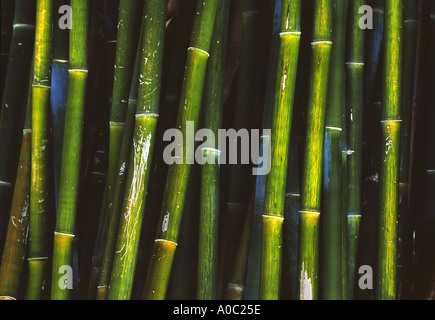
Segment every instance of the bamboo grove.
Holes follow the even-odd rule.
[[[435,0],[1,0],[0,159],[0,300],[366,300],[435,299],[435,101]],[[182,140],[168,138],[170,129],[179,131]],[[268,169],[266,174],[255,174],[251,164]],[[236,132],[221,142],[221,131]]]

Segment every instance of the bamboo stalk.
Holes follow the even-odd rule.
[[[184,164],[172,164],[169,168],[166,186],[159,224],[156,238],[145,284],[143,299],[161,299],[165,298],[178,238],[179,230],[191,165],[187,164],[193,160],[190,154],[194,147],[189,142],[183,141],[183,150],[186,155]],[[207,63],[217,7],[217,0],[198,1],[191,41],[186,62],[185,77],[182,90],[177,121],[177,128],[181,128],[182,136],[186,138],[187,121],[193,121],[194,125],[198,122]]]
[[[20,149],[20,134],[26,102],[23,92],[27,91],[27,81],[33,53],[35,28],[35,1],[16,0],[15,5],[12,36],[8,58],[6,77],[0,110],[0,149],[3,156],[0,157],[0,249],[3,249],[7,226],[7,222],[14,186],[14,182]]]
[[[398,300],[405,296],[409,288],[406,282],[406,273],[408,272],[412,258],[412,237],[411,218],[409,208],[409,176],[411,125],[412,115],[412,111],[414,100],[414,88],[416,63],[418,31],[417,8],[417,4],[415,1],[407,0],[404,2],[403,25],[403,60],[402,65],[403,73],[402,77],[401,116],[402,123],[401,127],[400,150],[399,185],[398,230],[398,259],[397,263],[398,295]]]
[[[258,175],[256,178],[255,197],[252,221],[249,253],[248,260],[244,300],[259,300],[259,295],[261,256],[262,226],[262,215],[264,212],[264,201],[267,175]],[[273,23],[268,68],[266,89],[263,107],[263,121],[262,125],[263,129],[267,129],[271,128],[273,108],[274,91],[276,79],[276,74],[280,39],[279,34],[281,23],[281,1],[277,0],[275,3],[273,18]],[[263,150],[270,148],[270,135],[260,137],[260,151],[263,156]],[[269,160],[266,156],[264,166],[268,167]]]
[[[103,4],[103,9],[105,21],[104,25],[105,55],[107,60],[105,64],[107,68],[107,75],[108,79],[105,83],[109,89],[107,93],[107,102],[110,107],[112,106],[112,101],[115,69],[117,40],[117,28],[119,12],[119,0],[105,0]],[[97,232],[93,250],[91,266],[91,271],[88,292],[88,299],[95,299],[99,278],[101,273],[101,269],[103,250],[105,229],[105,224],[107,217],[107,210],[106,210],[108,201],[109,181],[107,178],[107,173],[110,170],[107,168],[103,195],[99,212]],[[109,125],[109,137],[108,148],[110,151],[110,122]],[[105,120],[110,121],[110,116]],[[110,167],[114,166],[111,162]],[[112,162],[114,157],[111,157]]]
[[[321,187],[324,133],[324,126],[327,102],[327,93],[332,43],[331,38],[332,2],[325,0],[315,0],[312,50],[311,85],[308,105],[307,122],[307,135],[304,159],[304,168],[302,180],[299,240],[298,277],[298,298],[304,300],[316,300],[319,296],[318,278],[319,274],[319,231]]]
[[[199,241],[198,280],[198,290],[197,297],[201,300],[215,300],[217,296],[217,276],[218,254],[219,242],[218,237],[220,189],[220,151],[217,149],[203,148],[203,154],[205,158],[214,157],[214,164],[205,163],[202,167],[201,172],[201,204]],[[219,0],[216,16],[215,25],[210,48],[211,57],[207,69],[205,84],[205,94],[204,98],[205,114],[204,127],[212,130],[217,138],[220,127],[221,129],[224,92],[225,69],[230,1],[226,0]],[[217,139],[215,139],[215,147],[217,144]]]
[[[422,146],[423,165],[422,176],[424,183],[425,189],[422,208],[422,212],[419,218],[419,224],[416,230],[416,253],[417,271],[420,275],[416,282],[416,292],[419,297],[426,299],[435,299],[435,277],[433,273],[435,264],[435,260],[433,255],[435,244],[433,232],[435,224],[435,201],[433,195],[435,191],[435,152],[433,147],[428,147],[433,145],[435,141],[435,131],[432,124],[435,119],[435,110],[433,106],[433,102],[435,98],[435,78],[432,71],[435,65],[433,58],[435,51],[435,42],[433,41],[435,33],[435,4],[432,0],[431,4],[427,3],[427,12],[430,14],[427,23],[428,30],[426,39],[429,42],[426,48],[427,52],[425,68],[427,67],[428,72],[426,78],[429,82],[426,97],[428,103],[426,106],[424,123],[425,125],[424,136],[420,136],[425,140]]]
[[[329,77],[329,89],[328,107],[326,113],[323,170],[323,194],[324,198],[323,205],[323,258],[322,262],[323,270],[323,287],[322,298],[328,300],[341,300],[343,296],[343,281],[342,272],[343,268],[342,261],[347,263],[347,259],[342,259],[345,254],[343,247],[343,178],[343,162],[342,149],[346,145],[343,130],[343,111],[345,107],[345,43],[347,12],[347,0],[334,0],[332,5],[333,23],[332,40],[334,44],[331,54],[331,71]]]
[[[165,33],[165,22],[167,6],[167,1],[154,0],[145,2],[144,27],[143,36],[141,40],[142,46],[142,55],[140,64],[139,89],[132,147],[130,157],[120,222],[113,263],[108,299],[130,299],[141,227],[143,219],[146,195],[148,183],[157,123],[159,106],[161,76],[163,56],[163,41]]]
[[[31,150],[31,85],[29,85],[27,100],[26,117],[23,130],[20,155],[14,192],[8,225],[8,229],[0,267],[0,300],[15,300],[19,299],[19,293],[20,283],[23,277],[24,262],[26,257],[26,249],[28,241],[29,217],[30,195]]]
[[[49,102],[51,85],[50,81],[51,53],[52,13],[53,0],[38,0],[37,5],[37,15],[36,19],[34,65],[32,89],[32,114],[31,169],[30,202],[30,212],[29,251],[28,261],[29,265],[29,277],[26,298],[32,300],[40,300],[44,294],[48,263],[48,239],[47,235],[48,227],[47,223],[49,206],[49,162]]]
[[[282,5],[280,43],[275,91],[271,136],[271,167],[267,178],[263,219],[263,231],[260,288],[260,299],[269,300],[279,299],[282,262],[282,228],[284,217],[285,190],[287,174],[288,155],[292,118],[296,74],[297,70],[301,32],[300,31],[300,1],[283,0]]]
[[[290,288],[286,288],[291,299],[295,299],[297,295],[297,268],[298,246],[299,213],[300,207],[299,173],[297,138],[295,132],[292,132],[291,137],[289,150],[290,154],[288,162],[285,202],[284,239],[284,244],[283,246],[285,250],[284,257],[285,257],[283,267],[285,266],[290,283]]]
[[[138,35],[136,29],[138,18],[137,11],[141,12],[140,2],[125,0],[121,0],[119,9],[117,50],[114,79],[110,128],[108,180],[108,198],[106,203],[107,217],[105,223],[103,239],[103,250],[101,272],[97,289],[97,299],[106,299],[107,295],[113,259],[113,252],[116,242],[122,199],[119,195],[123,194],[127,172],[127,168],[134,128],[134,116],[136,112],[140,56],[141,51],[137,49],[138,45],[130,45],[138,43]],[[135,63],[130,62],[136,53]],[[130,86],[125,85],[130,82]]]
[[[402,48],[401,49],[402,29],[402,1],[385,0],[385,38],[383,107],[381,123],[382,133],[382,144],[380,164],[380,177],[379,184],[380,188],[379,209],[379,243],[378,264],[377,295],[380,300],[395,299],[397,295],[397,224],[399,169],[400,131],[401,127],[400,110]]]
[[[167,23],[165,35],[165,55],[163,63],[161,103],[159,107],[159,113],[164,114],[159,120],[155,136],[163,136],[167,129],[173,128],[176,122],[177,112],[183,79],[186,58],[190,40],[190,32],[194,21],[196,2],[190,1],[180,3],[178,14]],[[186,201],[188,207],[190,202],[195,204],[193,212],[183,218],[180,227],[180,234],[188,238],[184,246],[189,258],[184,257],[183,250],[177,250],[177,256],[180,256],[181,264],[174,269],[168,289],[167,299],[195,299],[197,286],[190,286],[191,281],[195,282],[196,265],[198,260],[196,256],[198,250],[191,250],[191,242],[198,242],[198,237],[194,233],[184,230],[185,225],[192,227],[191,219],[196,225],[199,221],[199,203],[197,195],[200,191],[199,186],[199,171],[194,169],[193,178],[196,182],[188,193]],[[134,299],[141,299],[146,275],[145,271],[148,266],[153,248],[155,235],[159,218],[159,214],[145,214],[143,224],[138,260],[136,268],[134,295]],[[159,212],[163,199],[168,167],[162,157],[153,157],[152,168],[147,197],[154,200],[146,202],[145,212]],[[154,150],[154,154],[163,154],[166,146],[164,143],[157,143]],[[168,2],[168,17],[170,16],[169,9],[172,5]],[[198,179],[195,178],[198,173]]]
[[[1,5],[0,12],[1,30],[0,53],[0,97],[3,97],[4,88],[6,77],[8,61],[9,52],[10,48],[12,33],[12,29],[14,13],[14,2],[11,0],[1,0],[0,5]],[[0,105],[0,110],[2,108]]]
[[[245,288],[245,283],[248,258],[249,250],[249,244],[251,235],[251,231],[250,227],[252,223],[253,210],[254,198],[254,192],[252,192],[252,196],[249,203],[242,232],[240,239],[239,245],[237,251],[236,259],[229,282],[228,282],[225,295],[225,299],[230,300],[243,300]]]
[[[57,26],[53,28],[53,40],[51,83],[50,97],[51,113],[52,140],[54,175],[54,195],[57,209],[60,180],[60,176],[62,153],[62,146],[67,92],[68,80],[69,56],[68,58],[69,38],[69,30],[63,30]],[[70,1],[68,0],[55,0],[53,8],[55,15],[62,5],[69,5]]]
[[[367,265],[371,266],[375,269],[377,265],[377,223],[378,207],[379,185],[379,156],[380,148],[379,144],[380,128],[379,123],[380,119],[381,99],[381,69],[379,63],[383,56],[384,22],[384,0],[372,0],[371,5],[373,9],[373,30],[365,30],[364,69],[364,107],[363,116],[364,120],[363,129],[363,165],[362,169],[363,175],[363,191],[362,214],[360,225],[360,234],[358,256],[358,265]],[[357,287],[355,293],[357,299],[375,299],[375,294],[374,290],[361,290]]]
[[[349,13],[349,22],[350,30],[348,35],[349,47],[349,52],[347,56],[346,69],[346,108],[348,128],[347,141],[349,151],[347,177],[348,175],[348,197],[346,205],[347,217],[346,226],[348,229],[348,262],[348,294],[346,299],[353,299],[355,273],[359,236],[359,228],[361,217],[362,175],[362,138],[363,116],[363,107],[364,53],[364,31],[360,28],[359,23],[360,16],[359,12],[359,8],[364,4],[363,0],[351,1]]]
[[[70,38],[69,59],[70,63],[64,136],[69,138],[63,140],[63,146],[61,172],[61,181],[56,226],[54,234],[53,264],[52,271],[51,296],[52,300],[62,300],[69,299],[72,284],[67,282],[60,284],[61,275],[59,272],[62,266],[68,266],[72,268],[73,242],[75,235],[75,219],[76,215],[82,142],[83,126],[87,77],[88,73],[87,66],[87,42],[88,20],[88,1],[78,0],[71,0],[71,8],[74,14],[73,27],[70,31]]]
[[[255,90],[255,80],[257,73],[255,66],[258,43],[258,35],[260,20],[260,13],[258,0],[242,0],[242,27],[241,32],[239,64],[237,72],[237,90],[235,94],[235,103],[234,118],[232,118],[233,126],[236,131],[249,129],[252,125],[252,115],[255,103],[253,91]],[[236,259],[238,245],[243,227],[248,203],[249,193],[243,186],[250,182],[250,170],[247,164],[238,163],[230,163],[231,167],[228,169],[229,181],[229,186],[226,207],[223,213],[222,232],[222,247],[220,260],[222,265],[223,271],[222,282],[224,286],[227,284],[231,275]],[[237,159],[240,159],[240,152],[238,150]],[[221,150],[225,154],[226,150]]]

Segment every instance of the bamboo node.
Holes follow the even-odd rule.
[[[198,51],[203,53],[207,55],[208,58],[211,55],[208,52],[202,49],[195,47],[190,47],[186,50],[191,51]]]
[[[281,37],[285,35],[299,35],[299,37],[302,33],[299,31],[286,31],[284,32],[280,32],[279,35]]]
[[[18,23],[13,25],[13,29],[18,28],[25,28],[34,29],[35,27],[35,25],[29,24],[22,24]]]
[[[139,118],[144,117],[157,118],[160,116],[156,113],[152,113],[142,112],[143,113],[138,113],[135,115],[136,119]]]
[[[0,186],[11,187],[11,183],[4,181],[0,181]]]
[[[311,42],[312,47],[313,46],[323,44],[327,44],[332,45],[333,43],[332,41],[326,40],[320,40],[322,41],[317,41]]]
[[[178,246],[178,242],[177,244],[175,241],[164,239],[155,239],[155,243],[160,242],[174,244],[172,245]]]
[[[73,234],[67,233],[54,231],[54,235],[58,235],[70,237],[74,238],[76,236]]]

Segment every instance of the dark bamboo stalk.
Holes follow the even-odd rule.
[[[400,150],[399,185],[398,230],[398,243],[397,280],[398,278],[397,298],[400,299],[406,295],[408,290],[406,283],[406,273],[408,272],[412,258],[412,232],[409,207],[409,173],[411,126],[412,114],[412,110],[414,102],[414,88],[416,65],[418,30],[417,9],[417,5],[416,1],[407,0],[404,2],[403,25],[403,47],[402,78],[403,80],[401,100],[401,117],[402,123],[401,127]]]

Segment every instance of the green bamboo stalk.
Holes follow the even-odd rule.
[[[205,158],[213,157],[214,164],[205,163],[202,167],[201,172],[201,199],[199,244],[198,277],[198,291],[197,296],[199,300],[215,300],[217,297],[217,276],[218,254],[218,245],[220,186],[220,151],[217,149],[207,148],[203,148],[203,154]],[[205,84],[205,93],[204,98],[205,114],[204,127],[213,131],[215,135],[215,146],[217,146],[218,129],[220,129],[222,124],[222,113],[223,107],[226,53],[228,32],[228,26],[230,6],[230,1],[226,0],[219,0],[216,16],[215,25],[210,48],[211,57],[207,69]]]
[[[342,275],[343,247],[343,210],[342,206],[343,188],[343,162],[342,151],[345,144],[343,132],[343,111],[345,107],[345,44],[347,12],[347,0],[333,0],[332,5],[333,22],[332,39],[334,44],[331,54],[331,71],[329,75],[329,88],[328,107],[326,112],[323,169],[323,208],[324,212],[323,219],[323,258],[322,262],[323,270],[323,283],[322,298],[328,300],[341,300],[343,296],[343,279]]]
[[[140,64],[139,87],[137,107],[133,137],[133,142],[130,157],[120,222],[113,261],[113,266],[108,296],[109,300],[121,300],[130,299],[139,241],[145,206],[145,197],[147,190],[158,116],[159,106],[161,76],[163,56],[163,41],[165,33],[165,22],[167,6],[167,1],[154,0],[145,2],[143,38],[140,40],[142,44],[142,55]]]
[[[353,295],[356,263],[358,249],[359,233],[359,228],[361,217],[362,175],[362,150],[363,102],[364,60],[364,31],[360,28],[359,23],[360,16],[359,12],[359,8],[364,4],[364,0],[359,0],[350,2],[349,21],[350,30],[348,35],[349,47],[346,63],[346,107],[348,128],[347,141],[349,152],[347,172],[348,183],[347,192],[348,196],[346,206],[347,216],[348,240],[348,294],[346,299],[353,299]]]
[[[307,136],[305,148],[304,165],[302,180],[301,199],[298,263],[298,298],[304,300],[316,300],[319,296],[318,278],[319,274],[319,239],[320,203],[322,183],[322,170],[325,116],[326,112],[328,83],[332,43],[331,39],[332,7],[332,1],[324,0],[316,0],[314,10],[314,21],[312,51],[311,83],[307,117]]]
[[[139,71],[141,54],[141,50],[137,50],[136,60],[132,80],[131,88],[129,97],[124,131],[122,136],[118,160],[118,164],[116,168],[117,175],[113,187],[113,193],[112,198],[109,203],[106,231],[102,261],[101,273],[97,290],[97,299],[103,300],[107,298],[115,245],[119,223],[122,201],[122,197],[116,196],[124,193],[126,179],[133,136],[135,116],[137,107],[137,101],[139,78]]]
[[[382,144],[380,164],[380,177],[379,184],[380,188],[379,209],[379,239],[377,293],[378,299],[384,300],[389,299],[395,299],[397,294],[397,219],[398,203],[400,132],[401,126],[400,113],[402,49],[401,41],[402,37],[402,0],[385,0],[385,44],[384,67],[384,81],[383,103],[381,123],[382,133]]]
[[[260,299],[269,300],[275,300],[279,299],[282,262],[282,228],[284,216],[285,190],[286,186],[288,155],[292,119],[295,84],[299,53],[299,47],[301,35],[300,26],[300,1],[283,0],[281,5],[282,11],[281,16],[280,45],[277,72],[271,134],[271,167],[267,178],[263,219],[262,257],[260,283]]]
[[[256,190],[253,216],[252,219],[251,234],[245,288],[244,300],[259,300],[259,295],[261,256],[262,228],[262,215],[264,212],[264,201],[267,175],[258,175],[256,178]],[[281,1],[277,0],[275,3],[273,18],[273,22],[271,42],[270,48],[266,89],[263,107],[263,121],[262,125],[263,129],[267,129],[271,128],[273,108],[274,91],[276,79],[276,75],[280,38],[279,33],[281,25]],[[265,148],[270,148],[270,135],[264,135],[260,137],[260,151],[262,155]],[[264,166],[268,166],[267,161],[271,161],[266,156]]]
[[[2,156],[0,158],[0,249],[2,251],[6,234],[8,214],[10,211],[10,207],[14,186],[14,182],[20,149],[20,134],[26,102],[23,92],[27,92],[27,81],[32,58],[34,42],[35,26],[35,1],[16,0],[15,5],[12,36],[8,58],[6,77],[0,110],[0,148]]]
[[[172,164],[169,168],[163,203],[161,211],[159,226],[148,271],[143,294],[143,299],[161,299],[165,298],[178,238],[180,224],[191,166],[193,146],[190,141],[183,141],[183,155],[186,154],[185,164]],[[181,129],[182,137],[186,137],[187,121],[191,121],[197,125],[200,110],[209,51],[218,2],[214,0],[207,0],[197,2],[197,14],[194,21],[193,32],[187,57],[185,73],[177,120],[177,128]]]
[[[50,97],[51,113],[52,140],[54,175],[54,193],[56,208],[57,208],[60,181],[60,176],[62,152],[62,147],[66,101],[68,81],[68,73],[69,63],[68,59],[69,37],[69,29],[63,30],[57,26],[53,28],[53,40],[51,83]],[[64,5],[69,5],[70,1],[68,0],[55,0],[53,8],[55,17],[58,12],[59,8]]]
[[[162,74],[162,98],[158,113],[165,114],[159,120],[155,136],[163,136],[167,129],[173,128],[176,122],[177,112],[183,79],[186,58],[190,40],[190,34],[194,21],[196,2],[188,1],[179,4],[177,16],[171,19],[165,33],[165,51]],[[199,203],[197,195],[200,191],[199,180],[199,170],[194,170],[191,180],[195,181],[188,192],[186,202],[187,208],[193,203],[193,210],[189,210],[189,214],[183,217],[180,227],[180,235],[184,235],[187,239],[177,252],[174,262],[179,257],[180,264],[173,262],[176,266],[172,273],[167,295],[167,299],[196,299],[197,285],[191,286],[191,282],[195,282],[197,267],[197,250],[191,250],[192,246],[191,242],[198,242],[197,232],[189,232],[190,227],[197,228],[199,221]],[[134,292],[132,299],[141,299],[146,275],[145,271],[148,266],[153,248],[155,235],[159,218],[159,214],[145,214],[143,224],[138,260],[136,268]],[[159,212],[163,199],[168,166],[162,157],[154,157],[152,163],[152,171],[148,188],[147,198],[154,200],[146,202],[145,212]],[[162,143],[157,143],[154,150],[154,154],[163,154],[166,145]],[[168,3],[168,17],[171,4]],[[189,258],[185,257],[184,252],[188,254]],[[180,238],[180,243],[184,239]]]
[[[107,295],[113,259],[113,251],[115,246],[119,220],[119,215],[122,203],[122,197],[116,195],[123,195],[127,171],[128,159],[130,152],[134,127],[134,121],[137,104],[137,96],[140,60],[141,51],[137,49],[138,35],[136,29],[139,16],[136,12],[141,11],[140,2],[136,1],[121,0],[119,9],[117,50],[114,79],[110,128],[108,180],[108,198],[106,204],[106,218],[103,239],[103,250],[101,272],[97,289],[97,299],[106,299]],[[137,55],[133,66],[132,64],[133,54]],[[125,85],[130,82],[130,86]]]
[[[399,185],[398,230],[398,262],[397,266],[398,280],[398,300],[408,293],[409,287],[406,281],[406,273],[408,272],[412,258],[412,237],[411,218],[409,208],[409,180],[410,146],[412,111],[414,100],[414,89],[418,32],[417,7],[417,2],[410,0],[404,1],[403,30],[403,59],[402,66],[403,72],[402,79],[401,115],[402,123],[401,127],[400,150]]]
[[[49,102],[51,85],[50,81],[51,59],[51,41],[53,0],[38,0],[35,36],[33,81],[32,86],[32,111],[31,172],[30,199],[30,213],[29,248],[29,277],[26,298],[32,300],[38,300],[43,297],[47,275],[48,259],[48,239],[47,235],[48,227],[47,223],[49,206],[49,149]]]
[[[70,39],[69,58],[70,64],[64,136],[63,147],[61,171],[61,183],[59,193],[59,203],[54,238],[53,260],[51,290],[51,299],[56,300],[69,300],[71,283],[60,283],[62,266],[72,266],[73,242],[75,235],[75,222],[79,183],[79,178],[82,143],[83,125],[87,77],[88,73],[87,66],[88,1],[78,0],[71,0],[71,8],[73,12],[73,27],[70,31]]]
[[[23,272],[28,238],[30,195],[31,149],[31,85],[29,84],[28,94],[27,98],[28,102],[26,110],[26,117],[23,130],[20,155],[14,192],[9,221],[7,234],[0,267],[0,300],[15,300],[19,299],[19,290]]]

